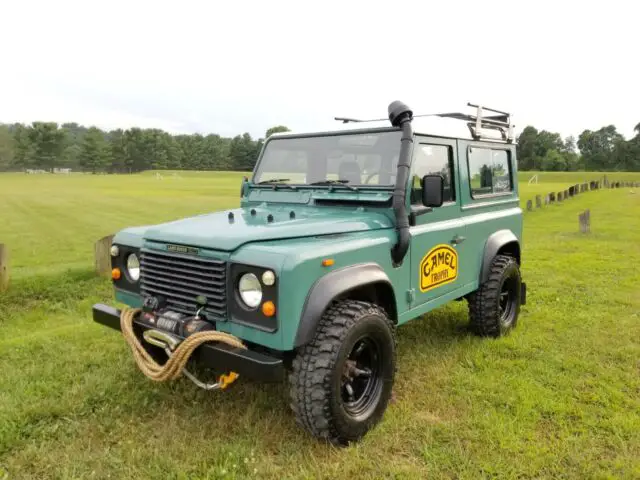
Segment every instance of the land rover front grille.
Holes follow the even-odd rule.
[[[195,314],[197,309],[196,297],[203,296],[207,298],[207,304],[203,312],[213,319],[224,319],[226,315],[226,261],[143,249],[141,253],[141,279],[140,288],[143,295],[161,296],[166,300],[166,307],[187,314]]]

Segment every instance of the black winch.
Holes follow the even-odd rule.
[[[174,311],[164,307],[163,298],[148,296],[144,300],[140,320],[144,323],[153,328],[177,335],[185,338],[195,333],[206,331],[215,330],[215,326],[199,314],[200,309],[195,315],[190,315]]]

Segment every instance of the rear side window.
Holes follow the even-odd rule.
[[[470,182],[471,194],[473,198],[479,195],[503,193],[512,191],[512,176],[509,152],[505,150],[492,149],[484,147],[470,147],[468,151],[468,158]]]

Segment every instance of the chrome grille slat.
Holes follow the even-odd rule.
[[[226,261],[145,249],[141,250],[141,269],[140,286],[142,294],[163,296],[166,301],[166,306],[181,313],[190,314],[195,314],[197,307],[195,298],[201,295],[206,297],[208,302],[204,312],[216,319],[225,319],[227,310],[226,299]]]

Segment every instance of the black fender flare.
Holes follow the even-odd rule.
[[[518,239],[512,231],[508,230],[500,230],[493,233],[487,240],[484,251],[480,276],[480,283],[485,282],[489,276],[491,264],[494,258],[501,250],[505,249],[516,258],[519,265],[520,263],[520,244]]]
[[[317,326],[326,309],[334,299],[356,288],[378,283],[386,283],[393,293],[393,289],[390,279],[381,267],[374,263],[363,263],[349,266],[335,270],[319,278],[312,286],[307,296],[300,319],[294,343],[295,348],[306,344],[313,340]]]

